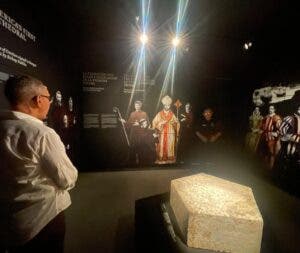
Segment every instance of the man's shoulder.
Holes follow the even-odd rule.
[[[55,132],[54,129],[53,129],[42,123],[38,122],[28,119],[23,119],[25,120],[21,120],[20,125],[22,125],[26,131],[33,132],[34,132],[39,135],[44,135],[48,133],[52,133]]]

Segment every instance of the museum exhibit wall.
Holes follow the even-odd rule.
[[[228,146],[244,147],[246,135],[249,129],[249,118],[255,106],[253,95],[256,89],[263,89],[267,87],[295,87],[299,82],[299,52],[294,50],[297,46],[297,40],[286,40],[292,33],[288,26],[296,23],[288,22],[289,18],[298,19],[298,13],[291,13],[280,9],[283,18],[276,20],[270,19],[264,26],[260,27],[253,48],[248,53],[242,49],[243,40],[232,38],[222,39],[218,37],[200,36],[191,36],[188,46],[183,48],[176,63],[173,93],[169,90],[162,92],[162,88],[167,71],[169,58],[156,45],[148,56],[147,75],[136,79],[136,69],[135,63],[138,46],[130,43],[134,37],[132,24],[128,20],[128,14],[134,10],[138,13],[137,1],[121,2],[117,1],[105,2],[99,1],[68,3],[52,1],[38,2],[33,1],[9,0],[0,4],[0,89],[3,89],[3,82],[11,75],[28,74],[39,78],[47,84],[54,98],[62,97],[63,109],[55,101],[49,114],[48,124],[57,130],[65,142],[66,148],[75,147],[76,152],[71,154],[72,160],[79,164],[80,170],[102,170],[125,169],[133,166],[160,165],[154,162],[145,164],[139,161],[132,164],[130,149],[126,137],[130,139],[130,132],[127,123],[131,113],[135,110],[134,103],[137,99],[143,103],[142,108],[147,114],[151,125],[154,118],[163,107],[162,96],[169,95],[172,99],[171,110],[181,123],[186,103],[191,103],[195,121],[200,119],[203,109],[208,106],[214,109],[216,118],[222,121],[224,132],[223,136]],[[288,115],[295,110],[300,93],[296,89],[295,96],[275,102],[277,112],[283,116]],[[167,17],[173,15],[174,10],[167,4],[154,10],[159,14],[155,20],[157,25],[165,22]],[[268,104],[272,103],[272,96],[263,97],[260,107],[262,115],[267,115]],[[63,112],[68,109],[70,96],[73,101],[73,112],[67,115]],[[8,108],[1,90],[0,99],[0,108]],[[199,17],[198,8],[191,8],[194,17]],[[175,164],[179,163],[176,157],[181,154],[175,147]],[[160,31],[156,36],[162,39],[165,31]],[[64,131],[69,127],[75,125],[75,131]],[[55,117],[59,117],[59,124],[55,124]],[[104,15],[98,19],[98,10]],[[284,36],[278,37],[278,28]],[[276,96],[281,97],[286,95],[277,92]],[[76,141],[69,144],[70,139]],[[125,121],[124,127],[121,118]]]
[[[57,19],[55,7],[48,8],[47,4],[43,7],[38,3],[31,4],[20,1],[7,1],[0,4],[0,102],[0,109],[7,109],[8,105],[3,93],[3,84],[10,76],[23,75],[30,75],[43,81],[48,87],[51,95],[55,96],[56,91],[60,91],[62,95],[62,101],[65,107],[68,108],[68,100],[71,96],[73,100],[73,112],[79,111],[79,93],[80,85],[77,84],[77,73],[69,62],[70,56],[69,47],[66,46],[67,42],[63,35],[65,31],[64,19]],[[53,126],[52,112],[54,103],[50,110],[46,124]],[[72,159],[76,164],[78,160],[72,153]],[[79,138],[79,127],[75,135]],[[62,118],[57,120],[63,121]],[[76,151],[79,144],[77,144]]]
[[[178,119],[179,123],[183,129],[184,123],[182,121],[185,110],[185,104],[189,102],[195,115],[195,122],[199,119],[205,106],[213,104],[216,116],[223,119],[225,125],[235,116],[240,113],[234,113],[227,115],[228,111],[238,110],[242,107],[236,107],[231,103],[226,103],[226,98],[223,97],[225,92],[220,92],[228,83],[216,83],[214,88],[210,87],[210,92],[200,91],[194,86],[187,85],[181,76],[177,78],[176,83],[181,89],[177,88],[173,95],[167,92],[161,95],[162,84],[161,80],[148,77],[145,83],[140,86],[140,88],[134,87],[134,81],[135,77],[133,73],[84,72],[82,81],[83,85],[83,100],[82,109],[83,115],[82,144],[85,148],[85,152],[81,154],[82,156],[83,166],[87,167],[88,164],[96,165],[96,169],[105,169],[124,168],[132,166],[137,166],[141,167],[145,166],[160,165],[157,161],[148,162],[138,161],[133,161],[130,153],[134,148],[132,142],[128,146],[127,138],[131,141],[131,130],[127,123],[131,113],[135,111],[134,105],[137,100],[143,102],[142,109],[147,113],[151,127],[153,129],[153,120],[157,113],[163,109],[163,105],[161,100],[164,95],[169,95],[172,99],[171,110]],[[190,91],[188,92],[181,91],[184,86]],[[126,121],[124,127],[121,122],[120,117]],[[228,99],[231,92],[238,92],[228,89]],[[182,74],[182,71],[178,70],[178,76]],[[177,99],[181,103],[176,107]],[[177,150],[175,150],[176,156],[180,156]],[[252,98],[249,98],[243,102],[246,103]],[[203,94],[211,94],[210,98]],[[211,80],[205,82],[212,84]],[[180,144],[176,144],[178,150]],[[176,164],[180,161],[176,158]]]
[[[224,137],[229,148],[237,146],[241,151],[245,144],[245,137],[249,129],[249,118],[255,106],[252,97],[254,90],[269,86],[276,87],[282,85],[291,87],[298,83],[300,77],[297,69],[299,65],[297,60],[299,53],[292,50],[289,46],[290,42],[296,47],[295,41],[284,39],[292,34],[291,29],[286,28],[291,24],[286,20],[297,18],[296,13],[292,13],[280,8],[280,14],[286,21],[271,19],[257,31],[253,29],[254,44],[253,49],[247,51],[243,50],[242,38],[236,39],[226,33],[226,39],[206,34],[198,38],[191,36],[189,43],[190,48],[178,57],[173,96],[168,91],[163,94],[171,96],[173,100],[171,109],[177,116],[177,109],[174,104],[178,98],[183,105],[178,110],[179,119],[184,111],[185,102],[191,102],[196,120],[200,119],[203,109],[207,106],[213,107],[217,117],[222,121],[224,128]],[[129,150],[123,128],[118,115],[112,108],[117,107],[123,119],[128,121],[130,113],[134,111],[134,100],[141,100],[143,104],[143,111],[147,112],[151,123],[156,114],[162,109],[162,104],[159,98],[165,74],[168,70],[162,68],[161,76],[157,76],[158,69],[163,65],[165,54],[161,53],[157,46],[153,43],[149,62],[144,90],[134,92],[133,88],[135,71],[127,71],[136,58],[132,51],[132,46],[136,50],[138,46],[129,44],[124,40],[133,40],[132,33],[132,26],[128,25],[127,7],[131,2],[126,2],[119,8],[116,2],[101,5],[104,10],[106,22],[112,26],[101,25],[101,32],[93,34],[94,38],[90,40],[90,34],[86,34],[82,41],[82,85],[82,146],[85,150],[81,154],[83,167],[98,170],[124,169],[132,167],[128,160]],[[287,115],[295,110],[296,102],[299,97],[297,92],[294,98],[276,103],[277,111],[283,115]],[[164,23],[170,11],[170,6],[160,6],[160,11],[153,9],[159,18],[154,21]],[[269,102],[267,97],[264,105],[260,106],[262,115],[267,115]],[[244,35],[241,30],[235,30],[231,33],[237,32]],[[199,16],[200,11],[195,9],[195,15]],[[283,35],[278,38],[278,28]],[[164,36],[162,31],[154,36]],[[212,27],[208,25],[202,28],[208,29]],[[111,36],[106,39],[106,33]],[[126,128],[128,136],[130,131]]]

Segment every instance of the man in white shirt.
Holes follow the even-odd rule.
[[[40,80],[27,76],[10,78],[6,83],[4,89],[5,94],[11,106],[11,111],[1,111],[0,116],[0,241],[0,251],[19,252],[63,252],[63,243],[65,231],[65,224],[63,212],[71,203],[68,191],[74,187],[78,173],[66,154],[64,146],[59,137],[53,129],[44,125],[43,121],[47,116],[51,102],[50,94],[47,88]]]

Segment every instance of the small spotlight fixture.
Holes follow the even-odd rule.
[[[177,47],[179,45],[180,41],[178,37],[174,37],[172,40],[172,43],[174,47]]]
[[[245,50],[249,50],[252,46],[252,42],[246,42],[245,44],[244,42],[243,49]]]
[[[148,41],[148,36],[147,35],[143,33],[140,37],[140,40],[143,45],[145,45]]]

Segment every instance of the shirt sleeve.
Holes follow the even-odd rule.
[[[41,145],[40,149],[41,153],[41,161],[42,167],[55,183],[57,187],[64,190],[68,190],[74,187],[78,176],[78,172],[68,157],[66,153],[64,145],[61,140],[57,133],[53,130],[46,133],[41,139]]]

